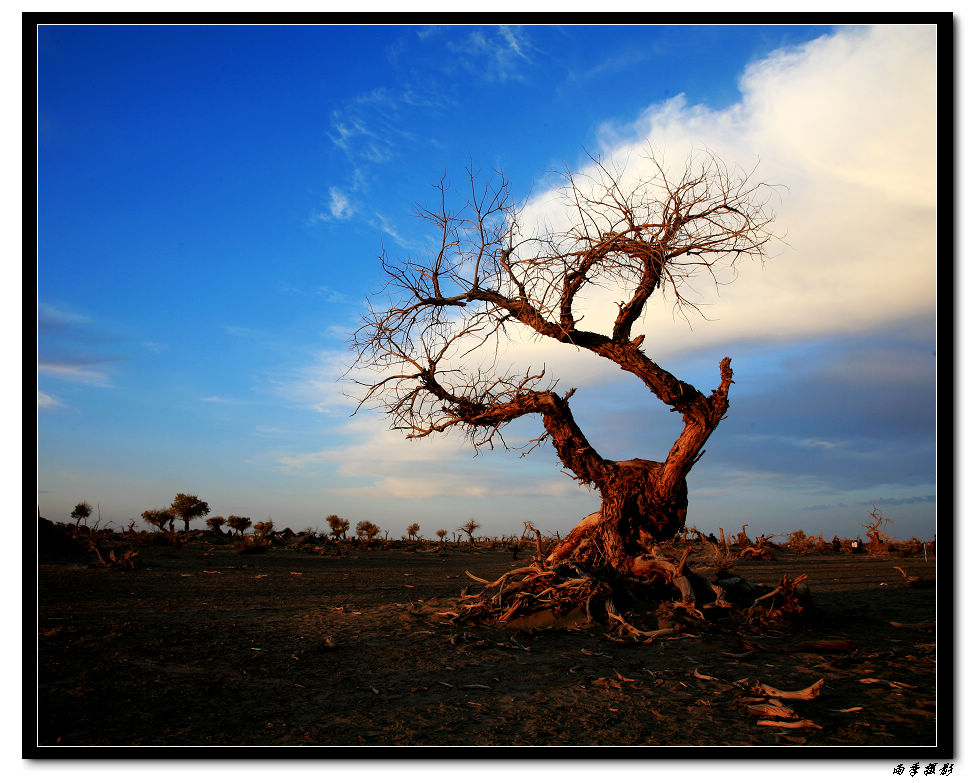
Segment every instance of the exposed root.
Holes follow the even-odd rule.
[[[771,625],[793,624],[810,605],[804,575],[792,580],[786,577],[772,591],[722,571],[712,582],[688,568],[690,545],[678,556],[635,557],[628,573],[587,572],[575,562],[564,561],[552,566],[539,558],[527,566],[516,568],[491,581],[467,572],[468,578],[481,585],[481,592],[462,596],[455,611],[439,613],[453,623],[497,623],[520,629],[603,626],[612,640],[648,644],[659,637],[707,627],[712,621],[730,617],[751,625]]]

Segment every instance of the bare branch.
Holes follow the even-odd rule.
[[[649,173],[637,179],[596,159],[585,173],[566,172],[560,196],[568,221],[562,229],[529,226],[527,212],[512,203],[509,185],[501,174],[484,181],[470,168],[463,194],[455,194],[444,177],[436,186],[436,208],[417,207],[416,215],[436,229],[438,245],[426,258],[394,261],[382,250],[385,304],[371,304],[353,340],[360,404],[381,408],[394,426],[412,439],[460,428],[476,447],[507,446],[501,433],[508,423],[526,415],[541,415],[545,433],[525,444],[528,451],[550,439],[564,465],[578,480],[604,487],[617,469],[593,449],[575,423],[567,402],[572,391],[560,397],[545,369],[500,367],[502,341],[511,340],[513,324],[528,333],[593,352],[640,379],[655,396],[683,416],[685,427],[664,463],[653,463],[659,492],[677,492],[711,432],[727,411],[731,373],[730,358],[721,362],[719,386],[708,396],[668,372],[650,358],[644,335],[632,336],[655,292],[684,314],[701,308],[690,298],[691,282],[700,276],[718,286],[742,258],[763,261],[771,233],[770,187],[753,179],[754,173],[731,169],[707,151],[692,158],[676,174],[651,153]],[[609,334],[581,329],[584,295],[621,296]]]

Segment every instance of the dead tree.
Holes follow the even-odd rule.
[[[688,503],[686,478],[712,432],[726,414],[732,374],[730,357],[719,362],[716,388],[707,395],[653,361],[653,339],[634,332],[655,293],[684,315],[699,308],[689,297],[689,283],[700,276],[717,285],[742,257],[763,260],[770,234],[772,188],[707,153],[690,159],[675,176],[652,154],[647,157],[652,175],[636,180],[595,160],[586,174],[565,173],[560,195],[571,221],[565,228],[531,227],[530,213],[513,205],[503,174],[483,185],[471,170],[458,202],[444,179],[439,183],[437,208],[417,211],[437,231],[438,245],[428,257],[395,261],[381,254],[389,304],[372,303],[352,341],[358,355],[351,374],[361,386],[360,404],[377,407],[410,439],[453,430],[463,431],[476,449],[503,444],[502,427],[523,416],[540,416],[544,433],[524,446],[526,453],[548,439],[568,474],[600,492],[600,510],[584,519],[547,555],[548,566],[568,562],[609,573],[630,573],[634,559],[646,551],[644,542],[669,540],[684,527]],[[684,427],[664,459],[612,459],[597,452],[578,425],[569,404],[577,388],[562,390],[543,368],[506,369],[500,364],[505,341],[517,342],[531,337],[543,337],[572,349],[589,351],[639,379],[656,398],[682,416]],[[599,332],[582,327],[586,300],[601,296],[615,299],[608,329]]]
[[[867,551],[874,554],[888,552],[895,543],[891,536],[884,532],[883,528],[892,523],[890,519],[882,516],[881,510],[874,506],[870,513],[873,523],[861,523],[861,526],[865,528],[868,538],[868,542],[866,546]]]

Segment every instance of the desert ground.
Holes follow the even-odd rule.
[[[733,572],[757,584],[773,586],[784,576],[807,575],[813,603],[800,628],[750,628],[729,620],[638,643],[609,636],[601,626],[515,629],[505,624],[457,625],[447,612],[484,587],[467,574],[492,580],[533,555],[526,547],[517,557],[501,546],[394,542],[365,546],[290,547],[280,541],[250,548],[202,531],[183,536],[144,536],[131,563],[119,564],[129,547],[120,541],[102,543],[107,566],[81,547],[49,540],[41,547],[37,575],[37,750],[70,755],[71,748],[164,747],[168,758],[196,745],[232,754],[242,748],[348,748],[351,756],[371,747],[449,748],[458,746],[694,748],[827,747],[841,757],[844,750],[918,747],[918,757],[937,742],[935,557],[776,550],[772,560],[738,560]],[[699,546],[691,554],[692,566],[707,575],[706,551]]]

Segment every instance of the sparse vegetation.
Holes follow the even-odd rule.
[[[39,532],[41,568],[39,620],[41,737],[47,743],[176,743],[193,731],[203,744],[361,742],[362,727],[324,717],[309,724],[306,701],[281,700],[281,669],[261,665],[272,659],[346,715],[385,721],[380,740],[408,744],[578,741],[635,744],[665,737],[699,745],[776,743],[782,740],[782,727],[756,725],[750,714],[774,709],[755,681],[797,690],[826,677],[830,699],[785,702],[787,706],[823,728],[786,729],[789,737],[846,746],[884,740],[897,745],[934,731],[923,702],[934,701],[933,634],[935,562],[921,557],[780,552],[785,565],[738,559],[735,576],[701,568],[696,574],[735,607],[749,596],[754,606],[737,609],[720,604],[670,605],[654,614],[632,614],[632,604],[599,595],[588,603],[595,623],[589,626],[584,607],[572,614],[514,617],[510,621],[459,625],[447,613],[479,603],[478,591],[505,597],[507,611],[521,598],[534,608],[535,594],[523,596],[526,579],[548,586],[553,578],[534,555],[534,524],[523,537],[480,535],[476,550],[461,541],[427,549],[398,541],[357,551],[355,564],[331,559],[356,548],[310,528],[290,541],[242,536],[220,540],[202,531],[99,531],[42,521]],[[359,649],[367,649],[377,691],[396,681],[401,698],[363,699],[361,669],[327,664]],[[201,688],[197,670],[177,670],[172,662],[212,660],[216,650],[227,687]],[[492,579],[513,564],[509,544],[518,540],[534,558],[520,557],[521,573],[490,587],[477,579]],[[237,696],[242,690],[276,705],[275,721],[248,721],[254,701]],[[858,702],[872,677],[870,726],[839,710]],[[679,558],[692,541],[657,543],[660,555]],[[498,717],[487,725],[470,719],[473,700]],[[701,566],[711,548],[696,539],[687,558]],[[881,680],[909,684],[912,710],[902,712],[905,687],[880,687]],[[704,634],[701,615],[735,619],[742,625],[718,622]],[[806,584],[815,584],[815,614],[808,623]],[[238,720],[231,733],[222,721],[200,720],[213,712]],[[145,689],[146,666],[169,673]],[[232,617],[213,623],[213,607],[233,607]],[[849,586],[832,580],[840,569],[858,576]],[[555,535],[538,535],[543,555],[555,542]],[[427,707],[430,691],[444,707],[431,715]],[[526,663],[524,678],[510,676],[518,659]],[[544,631],[562,624],[573,629],[571,636]],[[647,700],[671,722],[647,715]],[[459,691],[467,683],[487,686],[475,693]],[[165,611],[146,597],[166,595]],[[618,634],[611,614],[630,624]],[[728,640],[726,655],[715,652],[722,636]],[[444,740],[444,715],[455,730]],[[575,588],[583,591],[589,580],[576,576]],[[451,685],[464,698],[450,703]],[[71,620],[84,612],[86,629]],[[143,666],[131,666],[135,649]],[[791,623],[806,622],[799,636]]]
[[[413,540],[417,535],[420,529],[420,525],[417,523],[411,523],[407,528],[407,535],[410,540]]]

